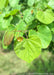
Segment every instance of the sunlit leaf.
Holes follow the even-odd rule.
[[[7,0],[0,0],[0,9],[3,9],[5,5],[6,1]]]
[[[49,5],[53,10],[54,8],[54,0],[49,0],[48,6]]]
[[[11,7],[15,7],[17,4],[18,6],[19,0],[9,0],[9,3]]]
[[[45,24],[49,24],[53,22],[54,21],[53,12],[51,10],[48,10],[44,11],[38,11],[36,17],[39,21]]]
[[[33,6],[33,5],[35,1],[35,0],[30,1],[32,0],[28,0],[28,6]]]
[[[28,62],[29,63],[30,63],[36,58],[40,55],[41,51],[41,43],[40,39],[36,36],[31,36],[30,38],[22,41],[22,42],[17,44],[15,48],[15,52],[18,57]]]

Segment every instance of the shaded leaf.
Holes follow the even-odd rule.
[[[14,32],[12,31],[7,30],[4,35],[3,40],[3,45],[6,46],[10,45],[12,41],[14,36]]]
[[[7,19],[3,19],[2,17],[1,24],[2,28],[4,29],[8,28],[9,25],[10,27],[10,23],[13,18],[12,16]]]
[[[23,18],[27,24],[28,24],[34,20],[35,19],[34,14],[31,14],[31,10],[34,10],[32,8],[30,9],[28,9],[23,12],[24,15]]]
[[[42,48],[47,48],[49,45],[52,39],[52,35],[50,30],[47,26],[41,25],[43,26],[38,26],[38,30],[37,35],[38,35],[40,39],[42,44]]]
[[[16,26],[16,30],[22,30],[20,31],[25,30],[26,30],[26,23],[22,20],[20,20],[18,24]]]

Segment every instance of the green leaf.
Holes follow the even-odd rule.
[[[37,22],[36,21],[32,21],[31,24],[27,25],[28,26],[28,30],[36,28],[37,24]]]
[[[35,19],[34,14],[31,14],[31,10],[34,10],[32,9],[28,9],[24,11],[23,14],[24,14],[23,18],[27,24],[28,24],[34,20]]]
[[[9,0],[9,3],[11,7],[16,7],[18,5],[19,1],[20,0]]]
[[[53,33],[54,32],[54,28],[52,28]]]
[[[52,35],[50,30],[47,26],[41,25],[42,26],[38,26],[38,30],[37,35],[38,35],[40,39],[42,44],[42,48],[47,48],[49,45],[52,39]]]
[[[49,0],[48,6],[49,5],[53,10],[54,8],[54,0]]]
[[[8,18],[10,19],[3,19],[1,22],[1,24],[4,29],[9,27],[7,26],[10,26],[10,23],[13,18],[12,16],[10,17]]]
[[[18,11],[18,9],[13,9],[10,11],[4,12],[5,16],[3,17],[7,17],[11,15],[12,17],[12,15],[16,15]]]
[[[11,26],[8,26],[7,30],[14,31],[15,31],[15,26],[12,24],[9,25]]]
[[[50,29],[51,31],[53,27],[54,29],[54,23],[49,24],[47,25]]]
[[[40,39],[36,36],[31,36],[30,38],[22,41],[22,42],[17,44],[15,48],[15,52],[17,56],[29,63],[30,63],[36,58],[40,55],[41,51],[41,43]]]
[[[7,30],[3,28],[0,22],[0,31],[2,31]]]
[[[21,10],[22,6],[23,5],[18,5],[13,8],[16,9],[19,11]]]
[[[36,9],[40,9],[45,10],[43,9],[47,8],[48,1],[46,0],[35,0],[35,7]]]
[[[52,33],[52,42],[54,42],[54,33]]]
[[[25,30],[26,30],[26,25],[24,21],[22,20],[20,20],[18,24],[16,26],[16,30],[22,30],[20,31]]]
[[[19,21],[19,17],[17,16],[13,16],[13,18],[11,22],[11,24],[12,24],[16,25]]]
[[[49,24],[53,22],[54,21],[53,12],[51,10],[47,9],[46,11],[38,11],[36,17],[39,21],[45,24]]]
[[[42,48],[47,48],[49,45],[52,39],[52,35],[50,30],[47,26],[41,25],[43,26],[38,26],[38,31],[33,30],[29,30],[29,37],[33,35],[38,35],[38,36],[40,39],[42,44]]]
[[[33,35],[37,35],[36,31],[31,29],[30,31],[29,29],[29,37]]]
[[[28,6],[33,6],[33,5],[35,1],[35,0],[30,1],[32,0],[28,0]]]
[[[10,11],[10,15],[14,15],[19,11],[16,9],[12,9],[14,10]]]
[[[0,15],[0,31],[3,31],[4,29],[2,26],[3,17],[4,16]]]
[[[7,7],[9,2],[10,1],[6,0],[5,7]]]
[[[0,9],[3,9],[5,5],[6,1],[7,0],[0,0]]]

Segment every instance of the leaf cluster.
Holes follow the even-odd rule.
[[[42,49],[44,49],[48,47],[51,41],[54,42],[54,0],[31,0],[33,1],[29,0],[0,0],[0,29],[1,31],[5,30],[4,36],[2,41],[4,49],[5,48],[7,48],[11,43],[14,37],[14,48],[15,52],[17,55],[17,56],[26,61],[30,63],[32,61],[40,55]]]

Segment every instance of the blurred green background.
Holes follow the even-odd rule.
[[[0,75],[48,75],[43,73],[53,73],[50,75],[54,75],[54,44],[52,41],[49,47],[47,49],[43,50],[42,51],[41,55],[31,63],[30,64],[25,62],[26,61],[24,61],[17,57],[13,49],[10,47],[10,49],[4,50],[2,47],[2,41],[3,33],[5,32],[0,32]]]

